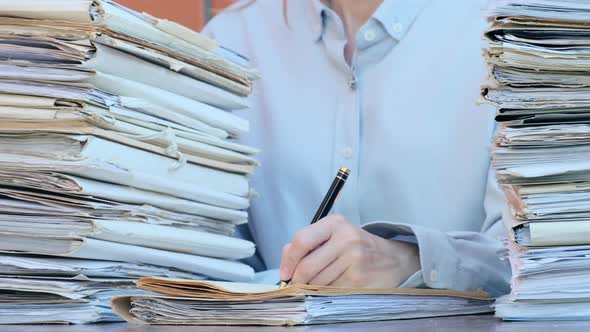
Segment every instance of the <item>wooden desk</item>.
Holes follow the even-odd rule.
[[[292,327],[225,327],[171,326],[145,326],[126,324],[108,324],[65,326],[0,326],[0,332],[239,332],[349,332],[359,332],[363,331],[380,332],[500,332],[590,332],[590,321],[583,322],[504,322],[487,315],[481,316],[450,317],[444,318],[395,321],[330,325],[323,325]]]

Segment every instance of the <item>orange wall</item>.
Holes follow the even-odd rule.
[[[224,9],[226,7],[230,5],[237,0],[212,0],[212,10],[211,10],[213,15]]]
[[[205,23],[207,13],[216,13],[235,1],[236,0],[211,0],[211,7],[208,11],[206,7],[207,3],[205,0],[117,0],[118,3],[140,12],[145,12],[157,17],[164,18],[180,23],[197,31],[201,30]]]

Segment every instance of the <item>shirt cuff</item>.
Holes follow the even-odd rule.
[[[416,272],[411,276],[402,284],[398,287],[401,288],[427,288],[427,286],[424,281],[422,274],[422,270],[420,270]]]
[[[391,239],[401,236],[415,236],[417,244],[419,248],[421,269],[419,275],[422,280],[422,284],[430,288],[447,289],[464,290],[471,289],[470,285],[466,284],[456,278],[459,270],[459,263],[458,258],[454,255],[449,253],[453,251],[452,248],[445,248],[452,245],[444,239],[444,233],[424,227],[413,225],[384,222],[372,222],[362,226],[363,229],[373,234],[384,238]],[[403,285],[413,284],[421,279],[415,274],[406,281]],[[461,285],[457,285],[457,282],[461,282]]]
[[[420,256],[421,274],[426,286],[430,288],[455,290],[460,291],[485,291],[492,296],[502,295],[509,292],[510,266],[508,262],[500,259],[499,252],[505,250],[501,242],[484,233],[469,231],[444,231],[410,224],[383,222],[374,222],[362,226],[365,230],[375,235],[388,239],[401,235],[416,236]]]

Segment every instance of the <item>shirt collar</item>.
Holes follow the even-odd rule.
[[[328,9],[320,0],[302,0],[305,4],[306,13],[310,21],[313,41],[318,41],[322,36],[324,32],[324,11]]]
[[[391,37],[400,41],[407,33],[416,19],[420,14],[423,9],[431,0],[384,0],[382,4],[373,15],[374,19],[381,23],[387,32]],[[318,41],[323,35],[325,31],[325,12],[329,8],[319,0],[312,0],[310,1],[305,1],[307,14],[310,19],[313,40]]]
[[[390,36],[399,41],[401,41],[410,29],[413,24],[424,8],[431,0],[384,0],[382,5],[377,10],[373,16],[379,23],[381,23]]]

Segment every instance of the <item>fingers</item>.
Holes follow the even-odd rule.
[[[322,220],[301,230],[294,238],[290,246],[283,252],[281,266],[280,270],[281,280],[290,280],[292,277],[297,265],[304,257],[330,239],[332,232],[332,223],[327,217],[326,220]]]
[[[404,280],[420,268],[418,246],[380,238],[365,231],[338,216],[330,216],[313,225],[307,227],[297,234],[292,243],[284,246],[281,269],[281,280],[290,280],[294,283],[321,285],[355,288],[389,288],[398,286]]]
[[[370,281],[365,271],[359,270],[352,266],[345,264],[346,270],[338,277],[334,281],[329,284],[329,286],[337,287],[352,288],[372,288]],[[385,278],[389,277],[387,274],[381,277]],[[378,286],[373,288],[379,288]]]
[[[281,280],[286,280],[288,279],[283,279],[283,273],[282,275],[283,267],[283,263],[288,255],[290,249],[292,245],[292,243],[287,243],[287,244],[283,246],[281,256],[281,264],[280,268],[281,276]]]
[[[346,269],[341,272],[339,276],[332,281],[328,286],[343,287],[357,287],[361,288],[368,287],[366,277],[370,269],[366,264],[369,259],[364,253],[363,249],[359,247],[355,247],[349,250],[339,258]]]
[[[307,255],[299,262],[295,268],[291,281],[294,284],[300,283],[305,284],[309,283],[313,279],[323,270],[336,260],[342,251],[342,245],[340,245],[334,241],[328,241]]]
[[[326,286],[331,285],[343,275],[346,271],[348,267],[346,260],[341,257],[339,257],[316,275],[316,276],[307,283],[311,285]]]

